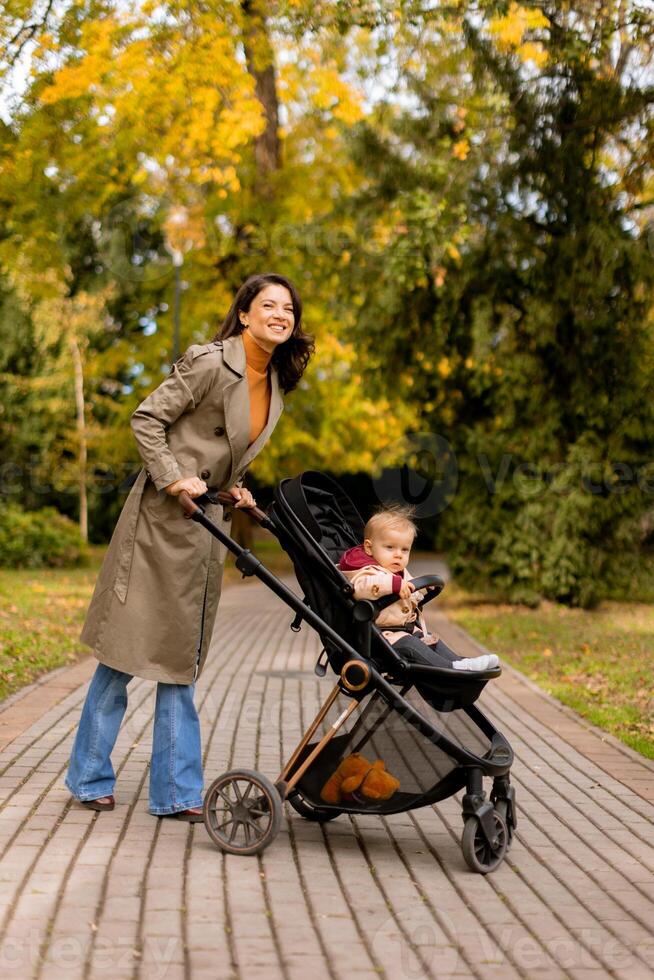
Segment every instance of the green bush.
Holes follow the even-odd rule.
[[[52,507],[47,507],[34,511],[26,511],[14,505],[0,505],[0,566],[15,568],[72,567],[88,564],[90,551],[82,539],[76,524]]]

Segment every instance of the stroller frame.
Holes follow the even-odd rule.
[[[445,692],[453,685],[484,683],[500,674],[500,667],[462,679],[462,672],[451,669],[407,664],[373,623],[378,610],[389,604],[389,596],[378,602],[354,600],[351,586],[306,526],[311,520],[308,510],[302,522],[286,499],[284,487],[302,488],[302,480],[318,480],[322,486],[332,483],[325,475],[310,472],[280,483],[267,514],[257,508],[246,508],[252,518],[278,538],[296,566],[294,555],[309,547],[322,572],[330,581],[336,601],[351,612],[352,624],[363,654],[281,581],[251,550],[242,547],[204,514],[203,503],[234,504],[232,495],[212,492],[195,499],[183,492],[179,499],[187,517],[201,524],[236,557],[235,565],[245,578],[254,575],[297,614],[290,628],[297,632],[303,619],[319,633],[325,647],[315,668],[320,677],[327,671],[322,659],[325,652],[339,677],[274,783],[259,773],[246,769],[232,770],[213,781],[204,799],[204,822],[211,839],[225,852],[244,855],[257,854],[272,842],[282,823],[282,800],[286,800],[305,818],[323,823],[344,813],[389,814],[429,805],[465,789],[462,804],[464,858],[471,869],[484,875],[500,865],[512,840],[517,821],[514,790],[508,774],[514,757],[509,743],[473,703],[456,704],[456,696],[444,711],[461,710],[490,744],[484,756],[477,755],[431,724],[406,698],[416,683]],[[360,726],[365,730],[356,750],[372,739],[389,713],[396,712],[401,723],[455,762],[457,766],[428,789],[378,802],[359,799],[332,805],[316,799],[301,781],[308,778],[320,757],[333,753],[336,736],[363,702],[367,701],[353,727],[343,738],[346,746]],[[416,588],[433,588],[420,605],[440,594],[444,584],[438,576],[426,576],[414,581]],[[384,711],[365,733],[367,715],[383,705]],[[328,726],[328,713],[339,708],[339,698],[348,702]],[[484,792],[483,777],[494,779],[489,800]]]

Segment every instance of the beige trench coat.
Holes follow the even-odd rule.
[[[267,424],[258,438],[248,447],[250,428],[249,396],[244,345],[239,335],[224,340],[190,347],[165,380],[141,403],[130,419],[143,467],[123,507],[98,577],[81,636],[100,662],[126,673],[166,683],[190,684],[203,669],[218,607],[226,548],[208,530],[184,516],[179,500],[162,489],[179,478],[199,476],[210,486],[225,490],[241,482],[247,468],[268,440],[284,407],[276,372],[271,366],[271,402]],[[205,514],[229,533],[231,509],[209,504]]]

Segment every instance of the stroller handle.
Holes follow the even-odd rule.
[[[431,573],[412,579],[410,583],[414,585],[416,591],[426,589],[428,589],[428,593],[419,603],[420,607],[438,596],[444,590],[445,583],[441,576],[435,573]]]
[[[179,495],[179,502],[188,518],[192,518],[197,511],[204,512],[202,504],[219,504],[234,506],[237,500],[228,492],[209,490],[197,498],[192,498],[187,491],[182,491]],[[239,508],[247,513],[260,524],[266,526],[269,522],[269,517],[259,508],[255,506]]]
[[[442,591],[445,584],[441,576],[434,573],[424,575],[410,580],[416,591],[429,588],[428,594],[420,600],[419,605],[420,608],[428,602],[437,597]],[[398,596],[395,592],[375,600],[369,600],[377,611],[381,611],[391,605],[398,600]]]

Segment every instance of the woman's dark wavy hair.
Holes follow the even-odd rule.
[[[287,277],[274,273],[263,273],[250,276],[240,287],[225,319],[213,340],[222,340],[242,333],[244,327],[239,318],[239,312],[248,312],[253,300],[263,288],[271,284],[278,284],[287,288],[292,298],[294,317],[294,329],[288,340],[276,347],[272,357],[272,363],[278,372],[279,384],[285,394],[292,391],[298,384],[315,349],[314,338],[303,331],[301,320],[302,314],[302,304],[298,291]]]

